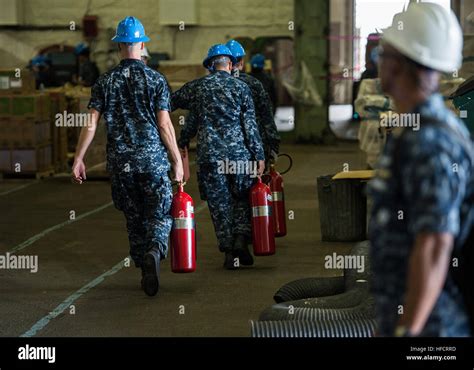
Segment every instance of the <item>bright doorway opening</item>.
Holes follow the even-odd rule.
[[[365,69],[365,52],[368,38],[370,34],[379,32],[380,33],[386,28],[390,26],[394,15],[404,10],[411,1],[405,0],[355,0],[355,20],[354,25],[355,29],[354,35],[359,36],[354,39],[354,76],[357,80]],[[437,3],[448,9],[451,7],[451,0],[428,0],[423,2],[428,2]]]

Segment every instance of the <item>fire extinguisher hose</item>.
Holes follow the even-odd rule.
[[[288,168],[284,171],[280,171],[280,174],[283,175],[287,173],[292,169],[293,165],[293,160],[291,156],[285,153],[282,153],[277,156],[279,157],[277,158],[284,157],[288,158],[289,162],[289,164]]]

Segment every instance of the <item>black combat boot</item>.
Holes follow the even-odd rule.
[[[228,270],[236,270],[238,267],[235,262],[235,257],[232,252],[228,251],[229,252],[225,252],[224,268]]]
[[[235,239],[234,244],[233,254],[237,257],[239,258],[241,264],[245,266],[250,266],[254,264],[254,261],[252,256],[249,250],[248,245],[247,238],[243,235],[236,235]]]
[[[142,287],[145,293],[149,296],[154,296],[158,293],[159,287],[160,260],[161,254],[157,249],[153,248],[145,254],[143,263],[142,268]]]

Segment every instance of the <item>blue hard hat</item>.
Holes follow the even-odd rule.
[[[150,40],[148,36],[145,35],[145,30],[142,24],[137,18],[129,16],[125,18],[119,23],[117,27],[116,34],[111,40],[115,42],[123,43],[127,43],[146,42]]]
[[[244,57],[246,55],[245,51],[243,47],[238,41],[234,40],[231,40],[227,42],[226,45],[234,57],[237,59]]]
[[[50,61],[49,58],[44,55],[38,55],[33,58],[32,58],[31,62],[30,62],[32,66],[46,66],[48,65]]]
[[[263,69],[265,64],[265,57],[261,54],[255,54],[251,59],[250,63],[252,68],[258,68]]]
[[[207,57],[205,58],[203,62],[203,66],[207,69],[209,69],[211,59],[217,56],[225,56],[229,57],[232,62],[232,63],[236,63],[236,59],[232,54],[228,47],[226,45],[222,44],[216,44],[211,47],[208,51]]]
[[[82,43],[81,43],[75,46],[74,53],[75,55],[79,55],[89,50],[89,48],[86,44]]]

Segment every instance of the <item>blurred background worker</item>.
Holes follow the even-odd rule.
[[[249,197],[249,191],[254,181],[252,174],[221,171],[223,162],[233,162],[258,163],[258,175],[264,172],[264,150],[257,126],[251,92],[245,83],[231,76],[232,64],[236,59],[225,45],[219,44],[211,47],[202,65],[212,73],[207,76],[187,83],[172,95],[172,110],[179,108],[189,110],[197,117],[185,124],[180,139],[181,145],[189,144],[189,140],[197,134],[197,149],[198,179],[201,198],[207,201],[221,252],[225,253],[224,268],[234,269],[240,265],[253,265],[253,258],[248,249],[251,233]]]
[[[118,24],[117,31],[112,40],[117,43],[122,59],[119,65],[99,78],[92,90],[90,104],[93,127],[83,127],[76,152],[75,162],[73,166],[73,179],[80,184],[87,178],[83,158],[94,136],[99,118],[102,114],[107,124],[107,169],[111,174],[112,196],[115,206],[125,214],[130,245],[130,254],[136,266],[142,268],[142,287],[147,295],[152,296],[158,292],[160,260],[167,256],[168,248],[168,239],[172,223],[170,213],[172,193],[171,184],[168,174],[169,167],[168,154],[170,157],[174,174],[173,179],[180,182],[183,177],[183,169],[173,127],[169,115],[170,107],[169,103],[170,95],[166,82],[161,74],[145,66],[141,59],[144,42],[149,41],[143,26],[139,20],[133,17],[127,17]]]
[[[53,86],[54,82],[53,80],[53,76],[51,72],[51,60],[45,55],[40,54],[34,57],[30,62],[28,67],[33,73],[35,77],[36,83],[36,89],[44,89],[45,87],[49,87]]]
[[[143,64],[148,65],[148,63],[150,59],[150,55],[147,48],[145,47],[144,47],[141,52],[141,60],[145,63]]]
[[[89,87],[95,83],[99,76],[99,72],[98,68],[96,64],[90,60],[90,48],[86,45],[84,43],[80,43],[75,47],[74,52],[77,57],[78,63],[78,70],[76,80],[77,84]]]
[[[255,108],[256,118],[259,131],[264,147],[266,163],[272,162],[276,162],[279,150],[280,139],[274,119],[272,103],[261,82],[256,78],[244,73],[244,58],[246,54],[244,49],[240,43],[235,40],[229,40],[226,45],[229,49],[236,60],[236,62],[233,66],[232,74],[244,82],[250,89]]]
[[[357,99],[362,81],[366,79],[374,79],[378,78],[379,51],[379,45],[381,37],[381,34],[377,33],[370,33],[367,38],[367,43],[365,53],[365,69],[362,73],[359,81],[354,81],[353,85],[352,102],[355,112],[355,100]]]
[[[472,204],[474,194],[473,165],[469,152],[472,148],[468,132],[462,122],[446,108],[441,97],[437,92],[441,72],[452,73],[460,67],[462,58],[462,32],[454,13],[432,3],[411,3],[405,12],[397,14],[393,20],[393,26],[384,31],[379,72],[383,91],[393,98],[398,113],[411,114],[412,119],[420,118],[419,131],[409,128],[395,129],[380,159],[377,177],[370,183],[369,190],[373,200],[370,231],[373,276],[372,287],[375,298],[379,334],[383,336],[465,336],[470,334],[468,318],[463,298],[450,270],[453,248],[460,248],[471,225],[464,221],[473,219]]]
[[[251,75],[260,81],[271,100],[273,109],[273,113],[275,113],[277,103],[275,82],[272,76],[264,70],[265,64],[265,56],[261,54],[257,54],[252,57],[250,61],[251,67]]]

